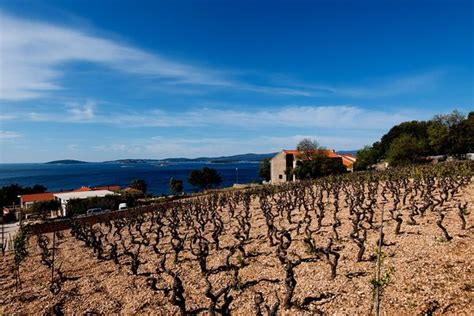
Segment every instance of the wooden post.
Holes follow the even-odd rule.
[[[380,287],[381,259],[381,254],[383,242],[383,228],[384,208],[385,202],[383,199],[382,203],[381,218],[379,236],[377,255],[376,270],[376,281],[374,297],[375,311],[375,315],[378,316],[380,315]]]

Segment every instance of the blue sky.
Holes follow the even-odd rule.
[[[69,158],[93,161],[126,158],[151,158],[216,156],[250,152],[265,153],[293,147],[303,137],[313,138],[326,147],[341,150],[358,149],[379,139],[391,126],[405,120],[424,119],[456,109],[466,113],[474,109],[473,1],[115,1],[1,1],[0,5],[0,162],[37,162]]]

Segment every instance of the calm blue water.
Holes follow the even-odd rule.
[[[238,168],[238,183],[247,183],[259,179],[258,175],[259,163],[251,163],[214,164],[208,163],[174,163],[164,166],[157,164],[142,163],[138,164],[92,163],[82,164],[59,165],[51,164],[0,164],[0,186],[16,183],[25,186],[30,186],[36,184],[41,184],[47,187],[49,191],[58,191],[62,189],[73,189],[85,186],[118,185],[125,188],[132,180],[137,178],[144,179],[148,185],[148,191],[156,195],[169,194],[169,179],[173,177],[183,180],[185,191],[190,193],[195,189],[186,182],[191,171],[205,166],[216,169],[221,176],[222,180],[221,187],[227,187],[236,182],[237,173],[236,168]]]

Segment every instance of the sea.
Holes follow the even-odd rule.
[[[188,183],[187,179],[192,170],[208,167],[216,169],[222,179],[221,187],[229,187],[236,183],[249,183],[263,180],[258,177],[259,162],[217,163],[196,162],[158,163],[92,163],[70,164],[48,164],[40,163],[0,164],[0,187],[11,184],[18,184],[22,186],[31,186],[37,184],[43,185],[51,192],[74,189],[84,186],[94,186],[117,185],[125,188],[133,179],[144,179],[148,187],[148,192],[158,196],[170,194],[169,187],[170,178],[174,177],[183,181],[184,191],[189,193],[197,190]]]

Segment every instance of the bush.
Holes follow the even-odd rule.
[[[183,181],[178,179],[172,178],[170,180],[170,190],[173,194],[177,195],[183,192]]]
[[[56,200],[49,200],[51,201],[46,201],[36,202],[32,205],[31,209],[32,213],[39,213],[44,214],[49,212],[52,211],[58,210],[61,206],[60,202]]]
[[[312,179],[323,176],[334,174],[341,174],[346,172],[346,169],[343,164],[341,158],[330,158],[319,156],[314,158],[311,160],[303,160],[297,161],[297,165],[293,171],[293,173],[298,180]]]
[[[137,199],[143,197],[143,193],[123,193],[120,195],[108,195],[104,197],[95,197],[84,199],[73,199],[69,200],[66,208],[68,216],[73,216],[83,214],[85,214],[88,209],[95,208],[100,208],[104,209],[117,210],[120,203],[127,203],[127,207],[133,207],[137,205]]]
[[[147,189],[147,183],[142,179],[135,179],[130,182],[129,187],[135,189],[142,191],[144,193],[146,193]]]
[[[193,170],[190,174],[188,180],[190,184],[196,187],[203,189],[207,189],[218,186],[222,181],[221,177],[215,169],[205,167],[200,170]]]
[[[265,158],[260,162],[259,175],[262,178],[267,181],[269,181],[271,178],[271,167],[270,158]]]

